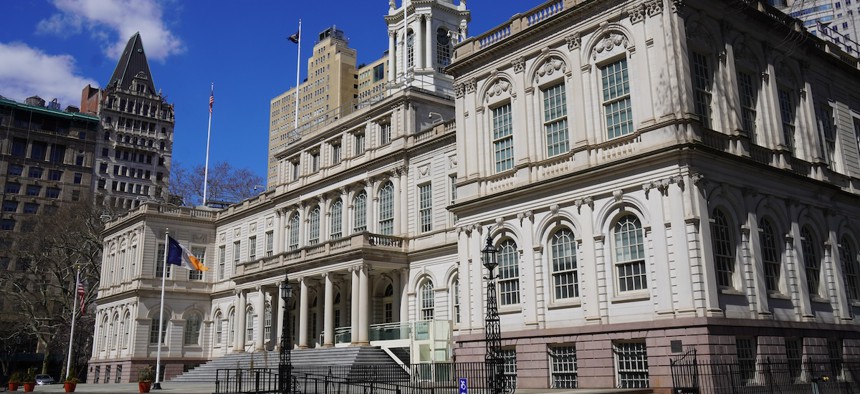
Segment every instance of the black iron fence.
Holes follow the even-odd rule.
[[[777,360],[765,359],[764,361],[747,363],[735,361],[705,361],[697,360],[695,354],[691,352],[672,360],[671,365],[673,384],[673,393],[679,394],[848,394],[860,392],[860,361],[802,359],[804,360]]]
[[[292,369],[292,392],[305,394],[318,393],[353,394],[361,393],[400,394],[458,394],[464,385],[470,394],[487,394],[492,393],[488,386],[494,371],[482,362],[473,363],[429,363],[398,365],[294,365]],[[278,393],[278,374],[276,369],[219,369],[216,374],[216,394],[239,393]]]

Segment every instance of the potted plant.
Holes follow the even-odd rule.
[[[139,369],[138,374],[138,383],[139,393],[149,393],[150,391],[154,375],[152,366],[146,366],[146,367]]]
[[[35,388],[36,383],[35,378],[35,370],[31,367],[24,375],[22,380],[24,392],[33,392]]]
[[[74,392],[76,387],[76,385],[79,381],[78,378],[73,375],[70,375],[65,378],[64,383],[64,392]]]
[[[18,371],[12,373],[9,379],[8,384],[8,391],[17,391],[19,384],[20,386],[21,380],[21,376],[20,372],[16,372]]]

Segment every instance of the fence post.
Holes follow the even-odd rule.
[[[766,373],[768,378],[768,382],[769,390],[771,394],[774,394],[774,387],[776,384],[773,379],[773,374],[772,374],[770,357],[766,357]]]

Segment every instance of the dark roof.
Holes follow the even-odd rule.
[[[50,116],[63,117],[71,119],[79,119],[83,121],[97,122],[99,121],[99,117],[93,115],[76,112],[71,112],[51,109],[45,107],[29,105],[25,103],[21,103],[5,98],[0,98],[0,107],[9,107],[27,111],[32,111],[46,114]]]
[[[117,85],[122,89],[130,91],[135,76],[139,76],[143,79],[149,94],[156,94],[153,80],[139,33],[135,33],[129,40],[106,87],[111,89]]]

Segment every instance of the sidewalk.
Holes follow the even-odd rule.
[[[633,394],[648,393],[651,391],[639,389],[633,390],[609,389],[561,389],[557,390],[549,389],[518,389],[515,394],[599,394],[622,393]],[[162,390],[152,390],[151,394],[168,393],[197,394],[212,394],[215,390],[215,383],[180,383],[162,382]],[[75,393],[83,394],[98,393],[112,393],[116,394],[133,393],[138,393],[138,387],[136,383],[105,384],[93,384],[79,383],[76,388]],[[55,385],[36,386],[34,393],[64,393],[63,384],[53,384]],[[19,388],[18,392],[23,392],[23,388]]]

